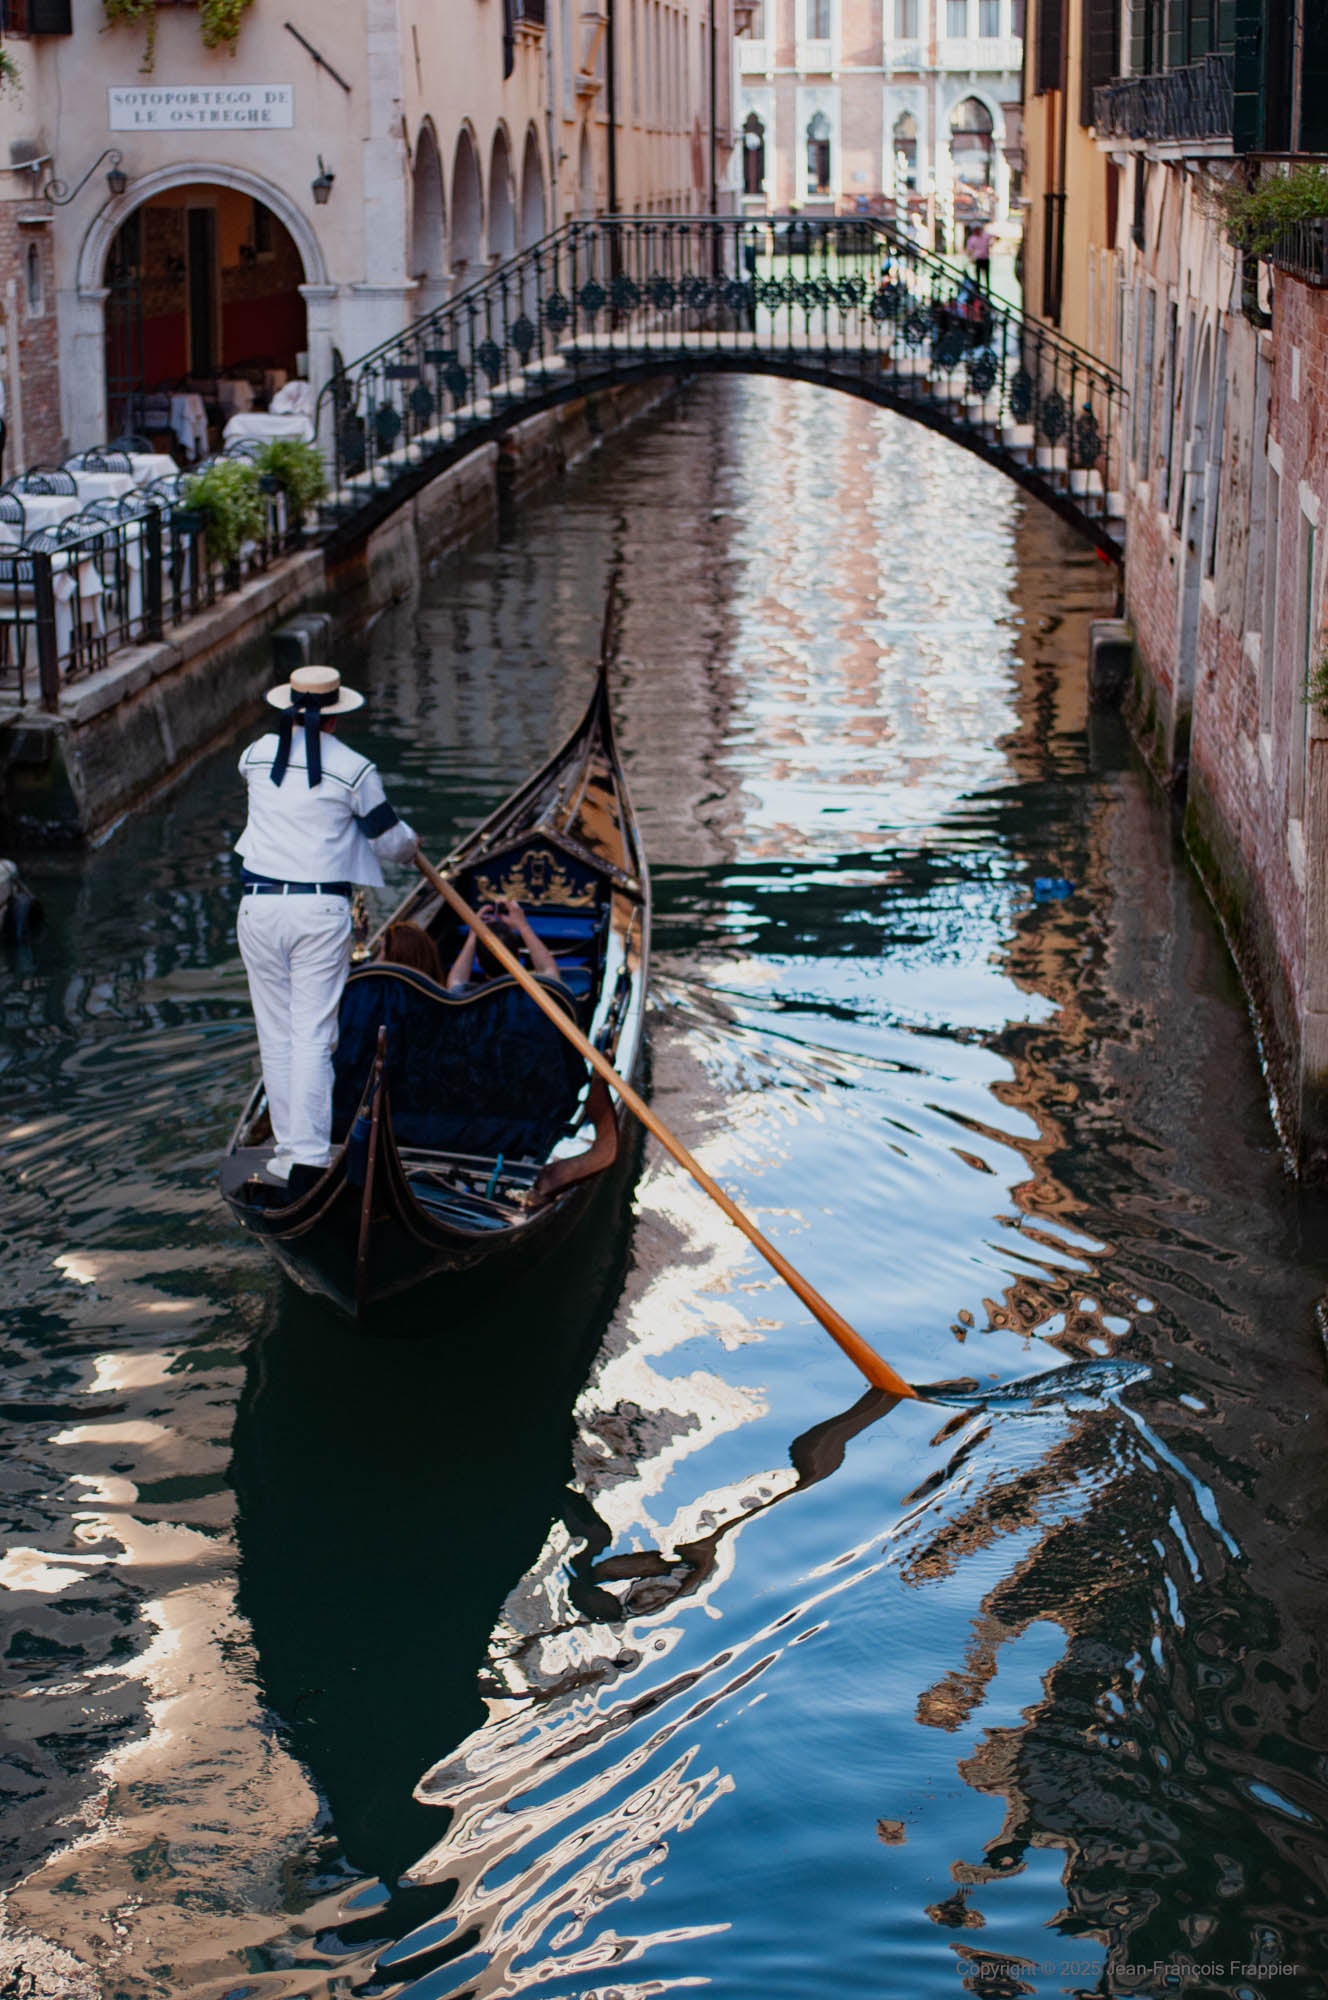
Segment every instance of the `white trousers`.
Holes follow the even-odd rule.
[[[238,942],[248,977],[259,1042],[263,1076],[276,1150],[273,1167],[298,1163],[324,1167],[331,1159],[333,1067],[339,1004],[349,965],[352,926],[349,901],[339,895],[243,895],[237,919]]]

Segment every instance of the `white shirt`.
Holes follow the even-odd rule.
[[[414,833],[389,806],[375,765],[327,731],[320,736],[322,782],[311,789],[307,781],[304,729],[297,725],[292,740],[289,767],[279,787],[270,778],[280,742],[276,732],[266,734],[244,751],[238,766],[248,786],[249,816],[236,848],[249,870],[282,881],[347,882],[377,886],[384,882],[379,860],[404,861],[412,857],[418,844]]]

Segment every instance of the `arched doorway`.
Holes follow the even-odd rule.
[[[308,372],[305,262],[288,228],[265,202],[239,188],[195,181],[150,194],[126,216],[112,236],[104,257],[106,434],[172,428],[171,395],[185,390],[203,400],[209,430],[277,385],[275,379]],[[195,417],[188,442],[196,453],[208,444]]]
[[[809,121],[806,132],[806,174],[805,195],[810,198],[824,198],[832,193],[832,136],[830,122],[823,111],[817,110]]]
[[[904,201],[909,193],[916,191],[918,184],[918,123],[913,111],[904,111],[895,121],[892,133],[893,181],[896,201]]]
[[[994,188],[995,154],[993,117],[988,107],[975,97],[968,97],[956,106],[950,117],[950,147],[956,193],[963,189],[971,190],[981,203],[989,204]]]
[[[483,189],[477,153],[470,130],[463,128],[458,138],[453,169],[452,192],[452,266],[455,289],[460,289],[480,276],[483,250]]]
[[[544,181],[538,136],[532,127],[526,134],[522,167],[519,247],[524,250],[538,242],[546,232]]]
[[[751,111],[743,124],[743,194],[750,198],[760,197],[765,191],[766,168],[765,127],[757,112]]]
[[[427,119],[422,125],[417,139],[413,176],[411,272],[419,287],[414,308],[421,316],[443,303],[447,293],[446,220],[442,164],[432,124]]]
[[[516,254],[516,205],[510,151],[505,131],[501,127],[495,132],[491,154],[489,185],[489,235],[488,248],[490,261],[496,263],[506,262]]]

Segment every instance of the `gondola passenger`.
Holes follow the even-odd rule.
[[[437,985],[444,985],[444,970],[436,942],[422,926],[408,921],[400,921],[389,926],[384,936],[381,954],[383,962],[401,965],[423,973]]]
[[[497,906],[485,904],[478,913],[483,921],[493,927],[504,943],[514,950],[525,949],[531,970],[542,976],[558,978],[558,966],[553,954],[535,933],[517,901],[504,897]],[[502,968],[484,952],[474,931],[469,933],[447,976],[446,985],[449,992],[462,992],[492,977],[502,976]]]
[[[418,838],[389,805],[375,764],[336,738],[337,720],[363,707],[364,696],[342,685],[336,669],[314,664],[299,669],[265,697],[280,716],[279,726],[248,747],[239,762],[248,790],[248,820],[236,848],[244,863],[237,936],[251,991],[274,1148],[264,1172],[299,1195],[331,1161],[333,1064],[339,1005],[350,961],[352,887],[382,885],[382,861],[408,862],[418,850]]]

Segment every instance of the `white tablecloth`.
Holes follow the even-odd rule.
[[[252,411],[254,397],[251,383],[243,378],[219,379],[217,386],[217,399],[223,409],[232,414]]]
[[[315,434],[313,424],[304,415],[276,415],[256,413],[238,413],[226,423],[223,440],[228,444],[244,439],[266,442],[276,439],[296,439],[312,443]]]
[[[129,457],[135,486],[144,487],[160,478],[173,476],[179,469],[173,457],[164,453],[134,454]]]
[[[80,506],[102,499],[119,499],[134,488],[135,482],[131,473],[72,471],[77,488]]]
[[[25,534],[29,535],[38,530],[57,526],[81,510],[82,502],[78,496],[28,494],[20,492],[17,496],[25,512]]]
[[[186,450],[194,459],[206,453],[208,443],[206,410],[201,396],[196,393],[173,394],[170,399],[170,426]]]

